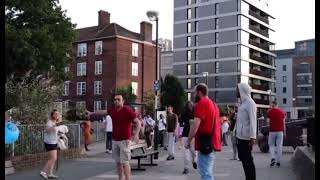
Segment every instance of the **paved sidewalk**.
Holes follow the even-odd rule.
[[[97,144],[91,145],[91,150],[88,154],[87,158],[72,160],[64,160],[60,165],[58,174],[61,180],[117,180],[116,167],[110,155],[105,153],[105,144],[103,143]],[[197,171],[190,167],[191,171],[188,175],[182,175],[183,165],[183,150],[178,150],[177,147],[176,158],[174,161],[166,161],[167,151],[161,150],[159,157],[156,161],[159,165],[155,167],[146,167],[147,171],[133,171],[132,180],[167,180],[171,179],[178,180],[195,180],[200,179]],[[275,167],[271,168],[269,166],[269,154],[262,154],[255,146],[254,151],[254,158],[257,174],[257,180],[297,180],[289,162],[293,154],[293,149],[290,147],[284,147],[283,160],[280,168]],[[245,180],[243,169],[240,161],[235,161],[229,160],[232,155],[232,151],[230,146],[228,146],[223,148],[223,152],[216,153],[214,170],[215,172],[215,180]],[[41,180],[39,173],[40,168],[36,168],[34,169],[15,173],[14,175],[7,176],[5,180],[23,180],[28,179],[37,180]],[[133,160],[131,165],[135,167],[137,162]]]

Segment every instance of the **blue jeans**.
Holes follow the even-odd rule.
[[[209,153],[211,154],[206,155],[202,154],[199,152],[198,157],[198,167],[199,173],[201,177],[201,180],[214,180],[213,165],[214,167],[214,152]]]

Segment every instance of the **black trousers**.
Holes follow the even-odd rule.
[[[256,180],[256,172],[254,163],[253,158],[251,153],[252,149],[252,145],[251,147],[249,143],[250,142],[249,140],[245,140],[237,139],[237,146],[239,159],[241,160],[245,174],[246,178],[246,180]]]
[[[165,130],[161,130],[160,132],[159,130],[159,143],[161,146],[162,148],[164,145],[164,134]]]
[[[145,132],[145,137],[147,144],[147,145],[149,148],[152,144],[151,143],[151,132]]]
[[[107,132],[106,135],[107,135],[106,142],[106,149],[108,150],[112,150],[112,132]]]

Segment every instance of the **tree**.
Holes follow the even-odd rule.
[[[58,98],[62,91],[62,86],[57,86],[52,84],[54,80],[45,78],[44,76],[38,76],[35,78],[30,77],[30,73],[29,73],[22,77],[21,81],[15,82],[12,78],[8,79],[5,85],[5,106],[6,110],[14,108],[13,114],[13,118],[23,124],[42,124],[46,122],[49,116],[50,111],[54,108],[54,101]]]
[[[31,77],[35,77],[40,74],[44,75],[50,72],[51,77],[54,77],[54,80],[63,81],[67,76],[64,71],[64,68],[72,61],[68,54],[71,52],[72,42],[74,38],[74,29],[75,25],[72,24],[70,18],[67,18],[58,1],[59,0],[11,0],[5,2],[5,51],[6,73],[6,80],[14,74],[15,80],[20,80],[25,73],[31,70]]]
[[[155,101],[155,97],[154,93],[150,90],[151,91],[146,92],[143,99],[143,103],[146,104],[145,107],[145,113],[151,115],[149,116],[154,117],[155,107],[154,108],[155,104],[154,106]]]
[[[172,105],[174,109],[174,111],[178,114],[180,114],[187,99],[186,94],[178,78],[172,75],[168,74],[165,78],[164,83],[162,84],[161,101],[162,106]]]

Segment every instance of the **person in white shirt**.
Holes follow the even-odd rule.
[[[224,119],[222,125],[222,132],[223,144],[224,146],[228,146],[227,139],[228,141],[228,137],[227,133],[228,135],[229,124],[227,116],[225,116],[222,112],[223,116],[222,115],[221,119]]]
[[[154,134],[154,129],[155,121],[149,116],[151,115],[147,115],[145,126],[145,134],[148,147],[147,149],[151,149],[152,147],[153,138]]]
[[[164,118],[163,114],[160,114],[159,125],[159,142],[160,140],[159,144],[162,146],[160,147],[164,147],[165,132],[167,123],[165,118]]]
[[[108,115],[104,117],[103,120],[104,126],[105,128],[106,138],[107,136],[106,141],[106,153],[112,153],[112,127],[113,129],[112,123],[112,119],[110,115]]]

